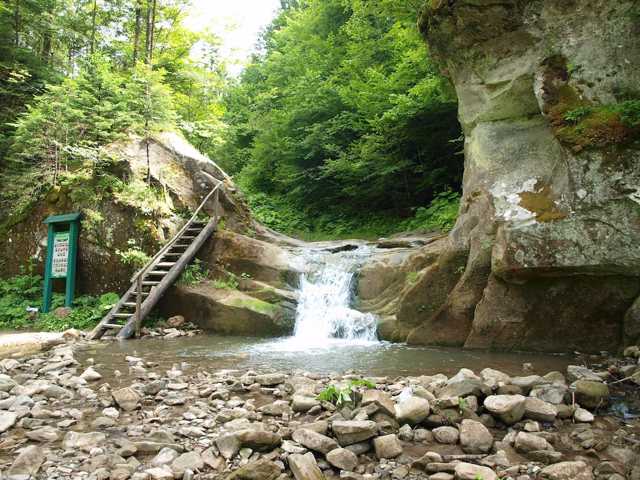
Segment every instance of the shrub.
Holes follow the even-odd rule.
[[[339,387],[335,385],[331,385],[325,388],[318,396],[318,400],[329,402],[339,407],[353,403],[352,395],[360,388],[364,388],[368,389],[375,388],[375,384],[369,380],[363,379],[358,380],[351,380],[345,387]]]

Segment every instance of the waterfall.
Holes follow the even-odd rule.
[[[337,339],[351,343],[363,343],[377,341],[376,329],[377,323],[375,315],[358,311],[352,308],[354,297],[354,282],[357,271],[369,254],[368,247],[360,247],[354,250],[334,253],[312,251],[305,253],[305,261],[308,271],[302,276],[299,291],[298,303],[293,341],[300,345],[323,346]]]

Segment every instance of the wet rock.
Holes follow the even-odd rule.
[[[486,398],[484,402],[485,408],[495,416],[496,416],[506,424],[509,425],[516,423],[522,419],[525,413],[525,397],[521,395],[493,395]]]
[[[467,379],[449,384],[442,389],[438,394],[438,398],[446,398],[465,397],[470,395],[481,396],[489,395],[492,389],[480,380],[473,378],[467,378]]]
[[[135,410],[138,406],[141,397],[136,391],[129,387],[126,387],[112,392],[113,399],[119,407],[125,411],[131,411]]]
[[[332,429],[340,446],[345,446],[364,441],[378,434],[378,426],[374,421],[364,421],[334,421],[332,425]]]
[[[49,426],[44,426],[44,427],[30,431],[26,432],[26,436],[30,439],[39,442],[43,442],[43,443],[56,441],[60,438],[61,434],[59,430],[53,427]]]
[[[17,420],[17,416],[16,413],[7,411],[0,411],[0,433],[6,432],[10,428],[14,426]]]
[[[599,381],[583,380],[577,380],[572,386],[575,390],[575,396],[576,400],[581,406],[592,409],[604,406],[608,404],[609,394],[609,389],[607,385]]]
[[[10,391],[17,385],[15,381],[9,376],[4,374],[0,374],[0,392],[8,392]]]
[[[364,391],[362,398],[361,405],[366,406],[370,404],[375,404],[383,411],[387,414],[391,416],[396,416],[396,411],[394,403],[390,396],[385,392],[378,390],[373,389],[369,389]]]
[[[525,416],[530,419],[545,422],[553,422],[557,415],[557,410],[555,406],[538,398],[530,397],[526,399],[525,406]]]
[[[516,435],[514,444],[515,448],[519,452],[524,453],[541,450],[554,450],[554,449],[549,442],[540,436],[524,432],[520,432]]]
[[[358,459],[356,455],[351,451],[344,448],[339,448],[331,451],[326,455],[326,459],[330,464],[339,469],[349,471],[354,471],[358,464]]]
[[[185,471],[188,470],[197,471],[203,469],[204,463],[200,454],[194,451],[184,453],[175,459],[171,464],[171,469],[178,478],[184,475]]]
[[[416,396],[412,396],[395,405],[396,420],[401,423],[408,423],[414,425],[420,423],[429,416],[430,410],[430,406],[428,400]]]
[[[395,434],[391,434],[374,438],[373,443],[376,455],[379,459],[388,459],[398,457],[403,451],[402,445]]]
[[[481,378],[489,387],[493,389],[497,388],[501,384],[509,384],[511,380],[510,376],[500,371],[489,368],[484,368],[480,373]]]
[[[6,476],[7,480],[25,480],[36,477],[37,474],[45,459],[45,452],[42,448],[32,445],[19,450],[17,455],[11,466],[6,472]]]
[[[540,474],[540,478],[547,480],[593,480],[593,475],[591,469],[584,461],[569,461],[567,462],[561,462],[543,468]]]
[[[176,315],[171,317],[167,320],[167,326],[171,327],[172,328],[178,328],[182,327],[185,323],[185,319],[184,316],[180,315]]]
[[[493,444],[493,437],[489,430],[481,423],[475,420],[465,419],[460,423],[460,443],[464,452],[472,454],[486,453],[490,451]]]
[[[401,440],[409,442],[413,440],[414,436],[413,431],[410,425],[406,424],[405,423],[398,431],[398,436]]]
[[[324,480],[324,476],[319,468],[314,456],[310,452],[303,455],[297,454],[293,454],[288,457],[289,466],[296,480]]]
[[[338,443],[333,439],[309,429],[303,428],[294,431],[291,438],[298,443],[312,450],[325,454],[339,447]]]
[[[530,393],[531,397],[534,397],[549,403],[556,405],[562,404],[566,395],[568,391],[568,387],[565,385],[552,384],[550,385],[540,385],[533,388]]]
[[[541,376],[535,375],[525,376],[513,377],[511,380],[511,384],[517,386],[522,389],[525,394],[528,394],[535,386],[547,383]]]
[[[239,451],[241,447],[241,443],[235,434],[230,434],[218,437],[215,441],[215,443],[220,453],[224,458],[229,459],[233,458]]]
[[[458,480],[497,480],[498,478],[496,474],[490,468],[462,462],[455,465],[455,478]]]
[[[145,472],[151,479],[156,480],[174,480],[174,474],[168,466],[164,466],[162,467],[156,467],[149,469],[145,470]]]
[[[459,432],[457,428],[446,426],[442,426],[444,427],[439,427],[432,430],[433,435],[435,440],[439,443],[446,444],[457,444],[459,437]]]
[[[275,480],[280,475],[281,471],[279,467],[275,462],[264,459],[262,459],[248,464],[240,468],[228,476],[226,480]]]
[[[86,452],[90,452],[94,448],[98,447],[106,441],[106,437],[104,433],[98,432],[83,433],[73,432],[67,432],[62,443],[62,447],[66,450],[82,450]]]

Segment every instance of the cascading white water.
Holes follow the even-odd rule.
[[[369,254],[369,249],[364,246],[354,250],[337,253],[317,252],[309,252],[304,256],[308,271],[302,276],[299,292],[298,303],[293,341],[299,345],[316,346],[325,346],[334,339],[342,339],[350,343],[363,343],[377,340],[376,328],[377,322],[373,314],[359,312],[351,307],[354,297],[354,280],[358,269]]]

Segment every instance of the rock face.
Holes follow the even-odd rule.
[[[456,345],[477,348],[525,349],[547,351],[615,349],[639,336],[637,306],[631,308],[640,293],[640,153],[635,141],[637,134],[619,117],[600,118],[593,112],[579,126],[567,119],[576,108],[589,112],[606,111],[606,106],[639,96],[637,86],[640,75],[640,38],[635,20],[628,14],[633,0],[538,1],[510,0],[428,1],[419,25],[443,71],[451,78],[459,99],[459,117],[465,133],[465,170],[460,217],[437,257],[419,264],[412,288],[402,292],[393,310],[393,327],[380,329],[388,338],[405,337],[411,343]],[[366,288],[382,290],[371,281]]]

